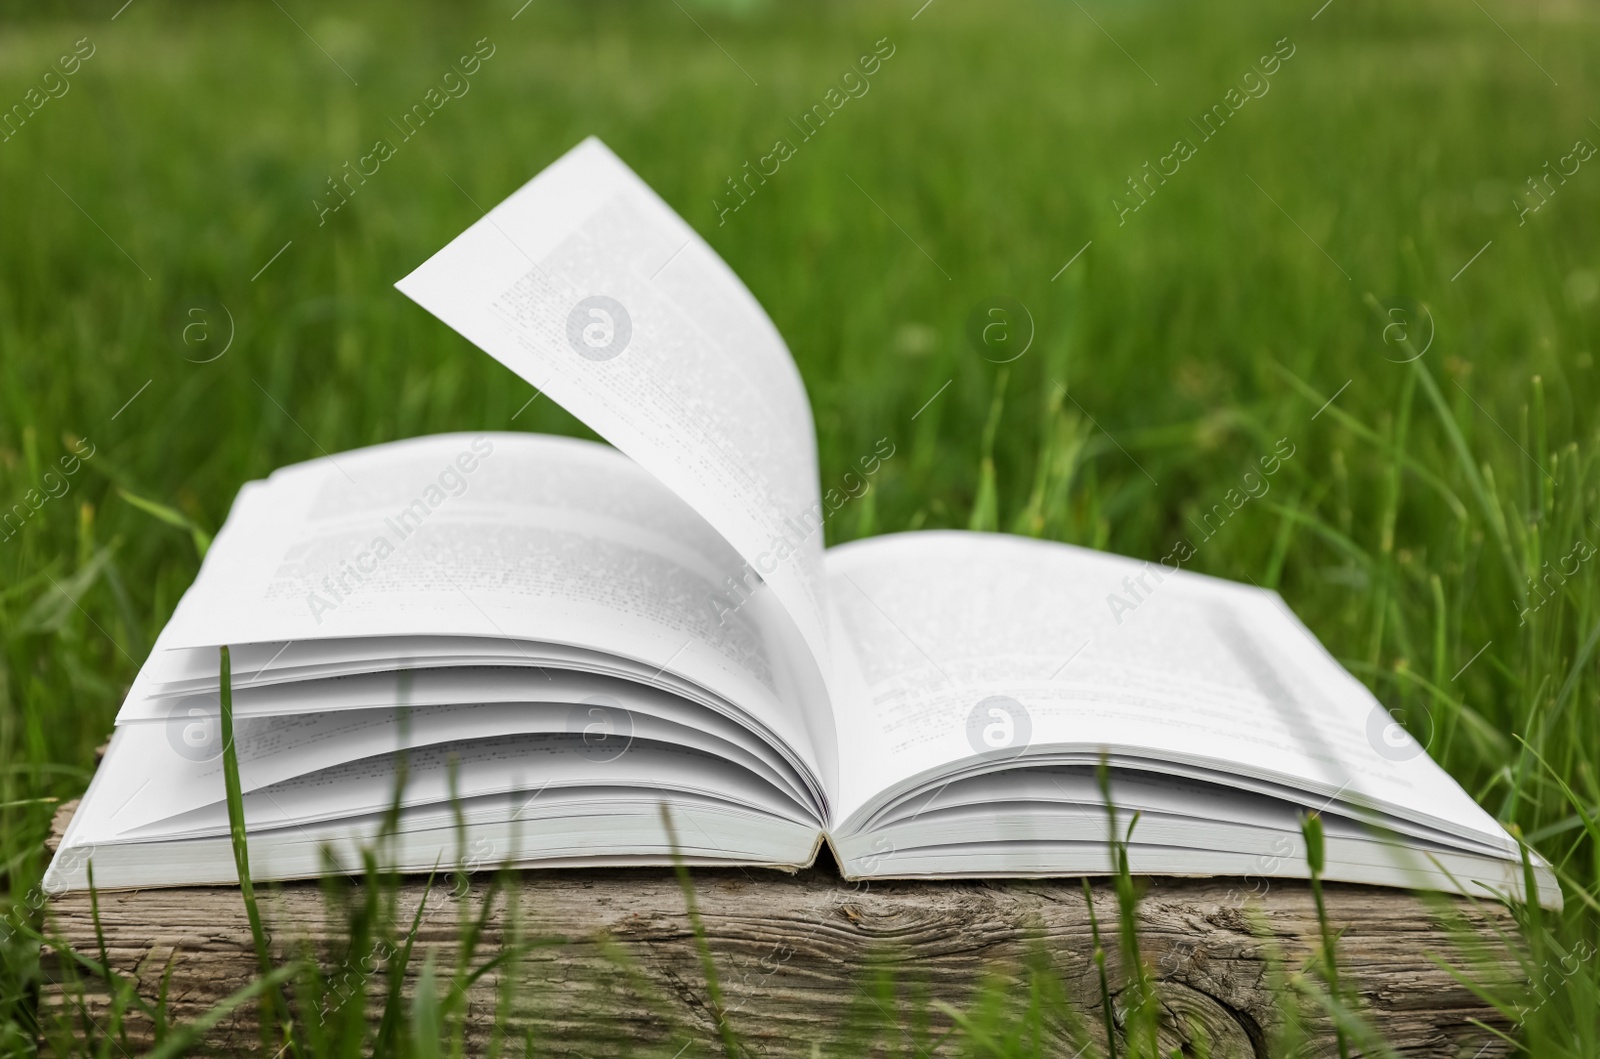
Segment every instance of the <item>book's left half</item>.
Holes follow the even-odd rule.
[[[372,847],[387,866],[416,872],[451,866],[662,864],[676,852],[690,863],[801,866],[813,859],[828,806],[800,705],[792,624],[765,595],[734,611],[718,606],[718,587],[744,563],[697,512],[627,457],[602,444],[536,435],[462,433],[391,443],[291,466],[246,487],[125,700],[110,747],[46,877],[51,888],[85,887],[91,861],[99,887],[236,882],[223,782],[218,649],[231,644],[233,717],[253,875],[263,879],[360,870],[362,850]]]

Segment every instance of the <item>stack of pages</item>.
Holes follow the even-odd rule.
[[[894,461],[908,424],[892,423],[838,484],[820,483],[811,410],[794,361],[757,301],[705,243],[601,143],[579,145],[401,282],[400,289],[584,422],[611,445],[532,434],[459,434],[400,441],[299,464],[247,485],[123,704],[111,744],[48,872],[51,888],[111,887],[234,883],[219,725],[219,646],[230,645],[236,738],[253,875],[276,880],[361,869],[361,851],[391,822],[379,856],[398,869],[662,864],[806,867],[826,841],[846,877],[1081,876],[1112,867],[1098,763],[1108,761],[1111,794],[1137,874],[1305,877],[1300,816],[1313,809],[1325,819],[1328,879],[1518,897],[1523,889],[1519,847],[1316,641],[1276,594],[1163,566],[1032,539],[945,530],[894,534],[824,550],[823,523]],[[1560,902],[1549,866],[1534,858],[1540,900]]]

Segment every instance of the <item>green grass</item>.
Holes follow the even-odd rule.
[[[125,690],[242,483],[285,463],[420,433],[504,428],[583,433],[571,417],[532,391],[391,289],[393,282],[584,135],[597,132],[708,238],[763,301],[800,363],[816,412],[825,487],[886,436],[898,446],[869,495],[829,526],[830,541],[914,527],[994,527],[1159,559],[1276,444],[1294,446],[1269,488],[1197,547],[1190,568],[1274,587],[1494,816],[1516,825],[1562,872],[1567,912],[1529,918],[1529,986],[1498,998],[1521,1016],[1517,1042],[1537,1057],[1600,1053],[1600,970],[1544,978],[1540,968],[1596,942],[1600,878],[1600,564],[1536,583],[1600,541],[1600,389],[1594,358],[1600,314],[1600,158],[1586,161],[1521,222],[1513,198],[1582,138],[1599,145],[1600,14],[1571,0],[1535,5],[1332,1],[1249,6],[939,1],[805,6],[730,0],[619,5],[510,0],[468,4],[195,5],[107,0],[46,10],[8,3],[0,27],[0,108],[18,102],[83,37],[95,53],[0,151],[0,514],[55,485],[44,473],[74,451],[93,453],[0,549],[0,875],[13,925],[30,917],[52,805],[81,792]],[[882,37],[895,46],[864,97],[853,99],[720,226],[715,199]],[[969,314],[995,294],[1021,300],[1037,328],[1028,353],[1003,368],[981,358],[965,337]],[[0,1048],[27,1050],[38,958],[22,933],[3,943]],[[391,125],[483,37],[495,48],[470,86],[405,143]],[[1196,121],[1284,37],[1295,49],[1257,98],[1202,143]],[[385,136],[396,154],[319,226],[328,181]],[[1399,297],[1427,306],[1435,334],[1420,360],[1390,331],[1383,306]],[[448,984],[470,971],[443,967],[445,996],[431,990],[387,1039],[429,1034],[453,1014]],[[1196,148],[1136,212],[1126,185],[1183,136]],[[1027,1039],[980,1004],[944,1050]]]

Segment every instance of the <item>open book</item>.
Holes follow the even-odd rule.
[[[58,851],[46,885],[115,887],[234,882],[219,726],[219,645],[231,645],[232,703],[252,873],[273,880],[360,869],[364,847],[397,868],[640,865],[808,866],[826,841],[846,877],[1072,876],[1109,871],[1108,815],[1096,769],[1107,761],[1111,795],[1136,873],[1304,878],[1300,814],[1319,810],[1327,833],[1327,879],[1516,896],[1523,892],[1519,847],[1317,642],[1275,593],[1070,546],[1002,535],[941,531],[894,534],[824,550],[823,522],[896,456],[895,423],[836,488],[820,483],[811,410],[792,357],[755,299],[703,240],[597,139],[568,153],[398,284],[400,289],[611,442],[504,433],[445,435],[380,445],[296,465],[247,485],[126,698],[109,749]],[[1540,899],[1561,900],[1549,866],[1534,860]]]

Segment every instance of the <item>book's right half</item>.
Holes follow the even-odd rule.
[[[1294,616],[1274,592],[1071,546],[1002,535],[931,531],[879,537],[835,548],[827,554],[836,665],[836,723],[840,741],[840,785],[830,835],[844,872],[851,877],[1038,876],[1103,873],[1112,869],[1107,839],[1114,822],[1134,873],[1292,878],[1309,875],[1299,822],[1306,811],[1322,814],[1330,880],[1518,897],[1523,891],[1519,846]],[[1561,896],[1549,866],[1534,858],[1540,901],[1558,906]]]

